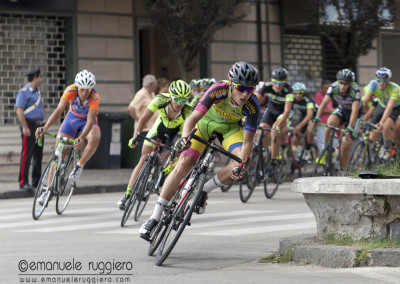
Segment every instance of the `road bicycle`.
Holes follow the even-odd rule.
[[[132,192],[126,203],[125,209],[121,221],[121,227],[124,227],[131,213],[135,207],[134,220],[138,221],[146,206],[151,195],[152,194],[158,194],[164,180],[164,174],[160,171],[174,161],[176,156],[176,148],[172,146],[167,145],[156,140],[147,138],[144,134],[139,133],[133,142],[134,144],[139,138],[147,140],[155,145],[152,152],[146,157],[145,162],[140,171],[132,187]],[[163,161],[162,152],[164,149],[169,151],[166,161]]]
[[[292,140],[295,134],[292,127],[290,127],[286,137],[286,141],[285,146],[286,151],[285,155],[290,166],[287,170],[292,176],[296,170],[300,179],[304,174],[311,173],[314,167],[314,163],[318,155],[318,151],[317,147],[313,144],[310,145],[310,149],[305,149],[305,138],[302,142],[301,150],[297,153],[293,151]]]
[[[233,169],[240,175],[244,170],[248,162],[248,157],[243,161],[236,156],[226,151],[219,146],[211,143],[203,138],[194,135],[195,129],[189,133],[187,140],[194,139],[206,145],[204,150],[189,173],[180,184],[176,193],[167,206],[160,221],[156,227],[150,240],[150,244],[148,254],[151,255],[158,249],[155,264],[160,267],[172,251],[186,227],[191,225],[192,213],[199,210],[198,203],[202,194],[202,190],[206,180],[206,172],[216,152],[218,152],[240,163],[240,167]]]
[[[80,152],[75,150],[73,146],[75,140],[64,136],[49,132],[45,132],[44,135],[50,136],[58,139],[58,143],[43,172],[37,186],[33,203],[32,216],[34,220],[38,220],[47,207],[50,200],[55,196],[57,197],[56,204],[56,211],[58,215],[61,215],[66,209],[70,201],[72,195],[76,187],[76,182],[68,180],[68,176],[73,169],[76,163],[80,158]],[[38,146],[42,147],[42,136],[37,141]],[[63,159],[63,152],[66,159]]]
[[[332,126],[321,123],[318,124],[332,130],[329,137],[328,142],[326,143],[324,148],[316,161],[315,167],[313,172],[313,176],[333,176],[338,167],[333,160],[333,156],[335,152],[335,149],[333,145],[334,140],[337,139],[339,140],[339,152],[337,156],[337,162],[340,158],[341,152],[341,141],[346,132],[345,130]],[[338,138],[335,132],[340,132],[340,136]]]

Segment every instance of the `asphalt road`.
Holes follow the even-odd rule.
[[[138,228],[151,214],[156,196],[151,200],[143,215],[141,222],[129,220],[125,228],[120,227],[122,212],[117,209],[116,204],[122,193],[91,194],[73,196],[69,207],[61,217],[56,214],[53,200],[38,222],[31,218],[32,198],[0,200],[0,283],[21,283],[35,280],[39,283],[120,283],[350,283],[400,283],[400,268],[372,268],[330,269],[307,265],[283,264],[258,264],[259,259],[277,251],[280,238],[316,232],[314,217],[304,201],[302,195],[290,192],[290,183],[283,185],[272,200],[266,199],[260,186],[247,204],[240,203],[237,186],[227,193],[222,193],[218,189],[210,194],[207,209],[205,215],[195,215],[192,220],[192,226],[186,229],[174,250],[161,267],[153,265],[155,258],[147,255],[148,243],[138,237]]]

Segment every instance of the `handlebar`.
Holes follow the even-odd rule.
[[[323,126],[335,131],[339,131],[343,133],[346,133],[346,130],[338,128],[333,126],[318,122],[319,125],[322,126]]]
[[[132,140],[132,144],[136,143],[139,139],[140,138],[141,138],[150,142],[158,146],[166,149],[171,151],[175,151],[175,147],[167,145],[159,141],[149,138],[148,138],[143,134],[139,132],[136,137]]]
[[[65,136],[61,135],[57,135],[56,133],[48,132],[44,132],[43,135],[46,135],[51,137],[56,138],[65,142],[69,143],[74,144],[75,140]],[[36,141],[37,145],[40,147],[44,146],[43,145],[43,136],[40,136]]]

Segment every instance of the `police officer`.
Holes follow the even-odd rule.
[[[31,160],[33,165],[32,174],[32,184],[35,188],[39,181],[41,174],[41,170],[43,151],[43,147],[38,147],[35,143],[35,132],[38,127],[44,125],[44,115],[43,102],[40,91],[38,88],[43,80],[40,67],[25,74],[28,78],[28,84],[21,89],[17,94],[16,99],[16,109],[18,118],[20,123],[20,127],[22,142],[19,177],[19,185],[20,189],[28,190],[32,190],[32,186],[28,183],[28,177]]]

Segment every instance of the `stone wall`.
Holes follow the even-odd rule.
[[[32,15],[13,13],[0,13],[0,97],[1,101],[0,108],[0,125],[17,123],[17,118],[15,108],[15,101],[17,92],[27,83],[27,79],[23,74],[40,66],[44,79],[41,88],[45,110],[48,115],[57,105],[65,84],[65,73],[66,69],[65,64],[65,18],[58,16]]]

